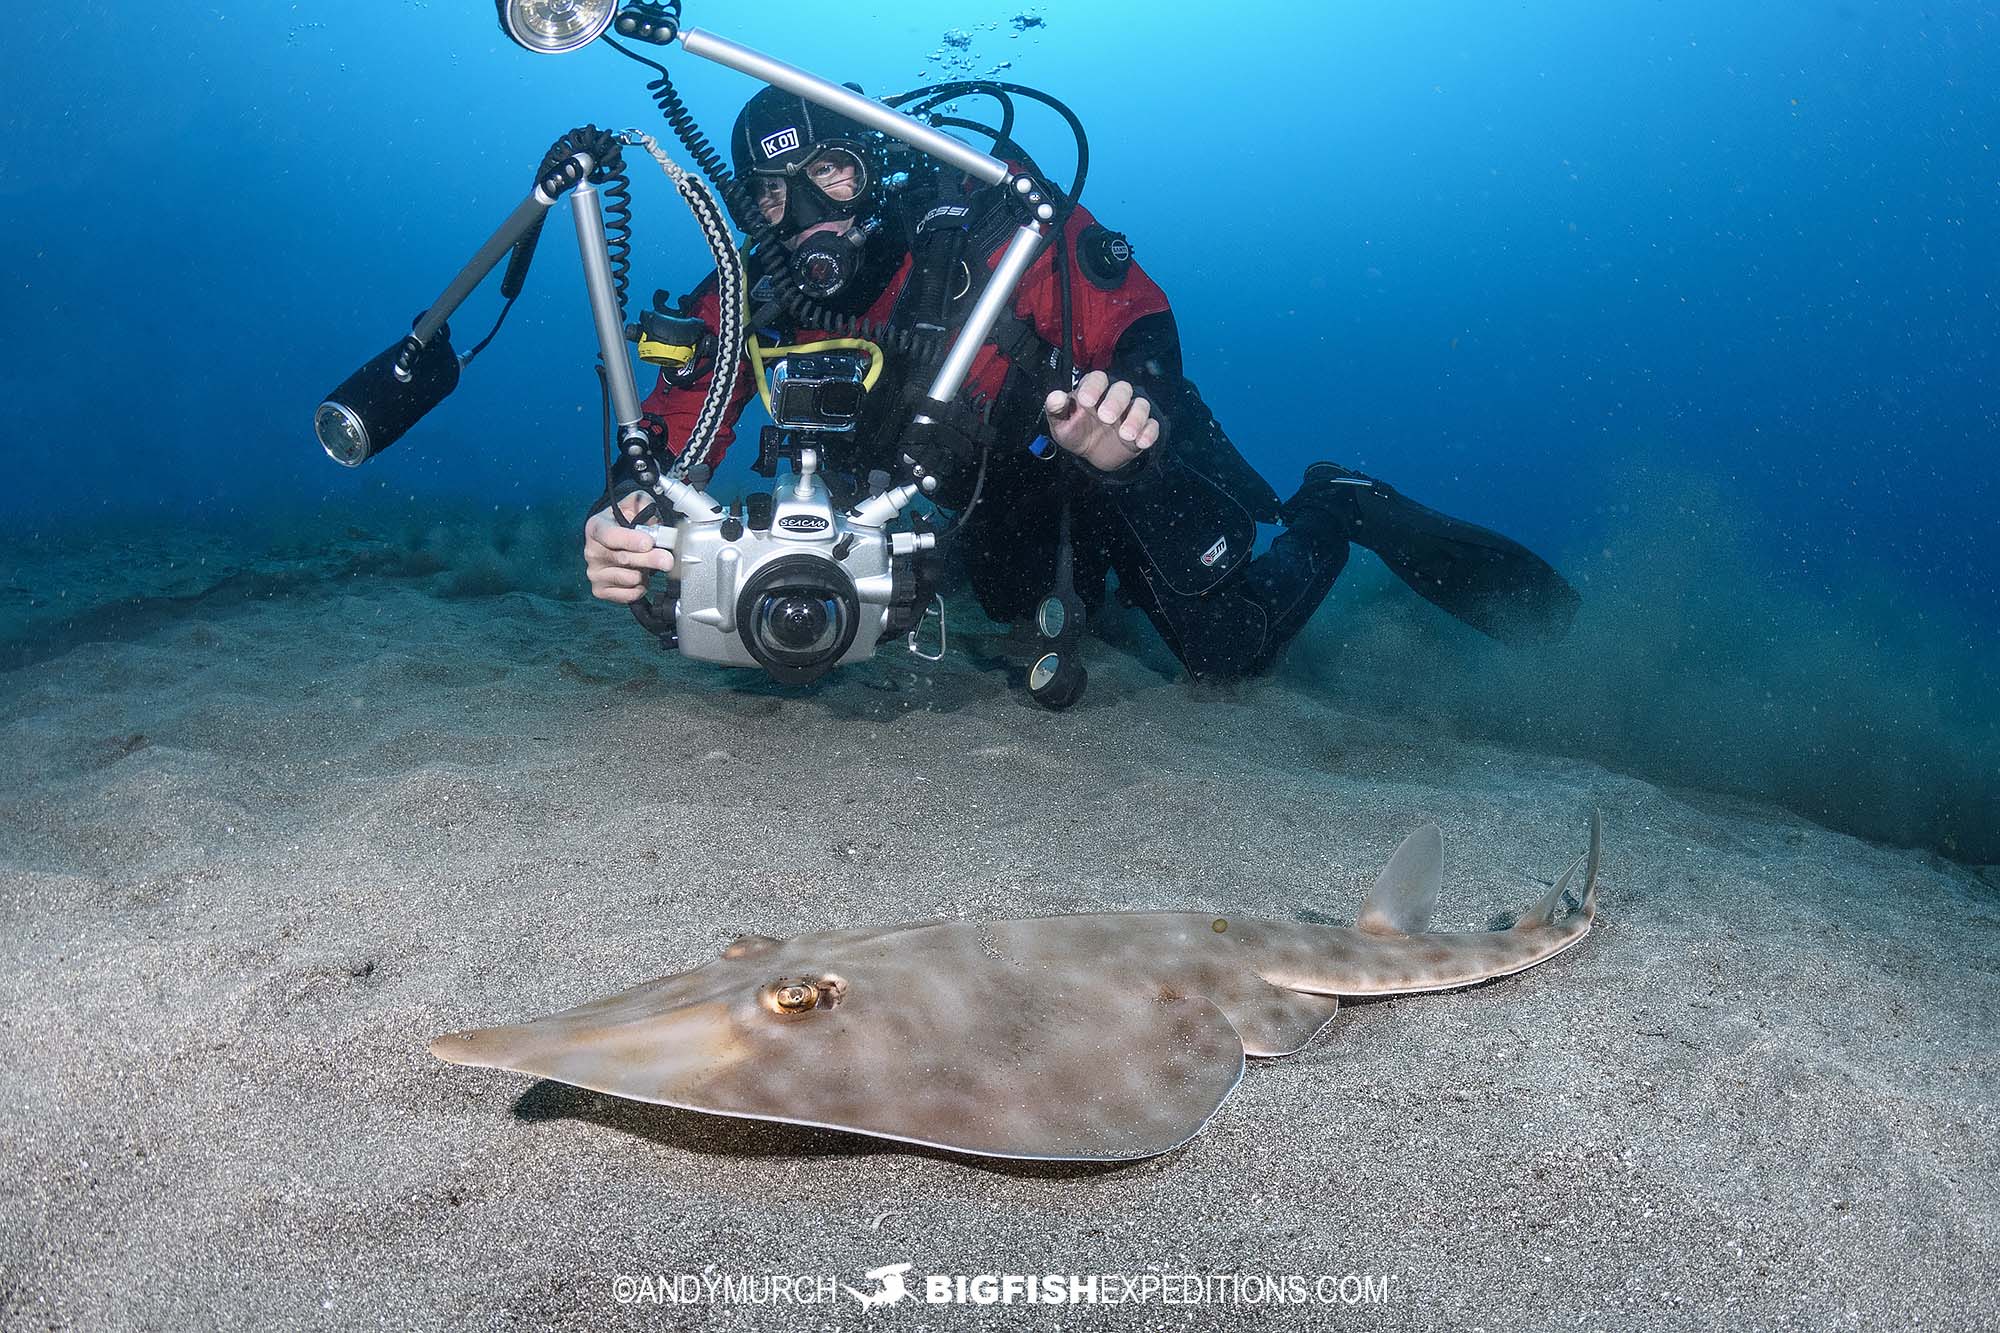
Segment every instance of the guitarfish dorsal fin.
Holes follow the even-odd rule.
[[[1442,858],[1442,832],[1435,823],[1426,823],[1410,834],[1392,855],[1366,899],[1355,926],[1362,931],[1384,935],[1406,935],[1424,932],[1436,910],[1441,890]]]

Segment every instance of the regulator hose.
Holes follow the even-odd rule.
[[[1067,206],[1073,206],[1081,197],[1089,168],[1089,147],[1087,134],[1073,110],[1056,97],[1025,85],[982,79],[975,79],[929,85],[883,99],[884,104],[900,110],[906,103],[920,100],[918,111],[927,111],[937,104],[961,95],[988,95],[1000,100],[1004,109],[1003,131],[1012,131],[1013,109],[1009,95],[1025,97],[1048,106],[1065,120],[1075,139],[1077,154],[1077,168],[1066,197]]]

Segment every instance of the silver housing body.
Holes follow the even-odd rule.
[[[808,452],[792,483],[776,488],[770,527],[761,531],[744,526],[732,540],[724,530],[740,526],[706,495],[695,516],[684,515],[675,525],[645,527],[656,544],[672,548],[681,592],[673,610],[679,650],[691,659],[750,668],[764,666],[750,650],[739,623],[739,600],[757,574],[783,558],[803,555],[824,560],[852,583],[858,616],[854,638],[830,665],[842,665],[867,660],[877,649],[898,593],[894,559],[935,546],[935,535],[886,529],[915,496],[916,487],[903,486],[844,511],[835,508]],[[834,552],[846,540],[844,558]]]

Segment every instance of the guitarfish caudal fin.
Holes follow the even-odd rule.
[[[1569,865],[1548,892],[1514,924],[1513,929],[1522,930],[1554,925],[1566,902],[1570,902],[1586,922],[1594,915],[1596,886],[1601,852],[1601,812],[1593,809],[1589,849]],[[1572,889],[1572,882],[1580,866],[1584,869],[1584,884],[1579,897]]]

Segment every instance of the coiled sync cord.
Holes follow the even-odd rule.
[[[629,178],[625,171],[619,136],[590,124],[566,133],[552,144],[544,157],[536,181],[551,195],[557,195],[576,184],[575,169],[571,162],[579,154],[587,154],[594,162],[588,180],[601,191],[607,247],[613,283],[621,320],[625,314],[630,286],[631,264],[632,212]],[[517,251],[532,254],[542,224],[538,221],[533,232],[517,245]]]

